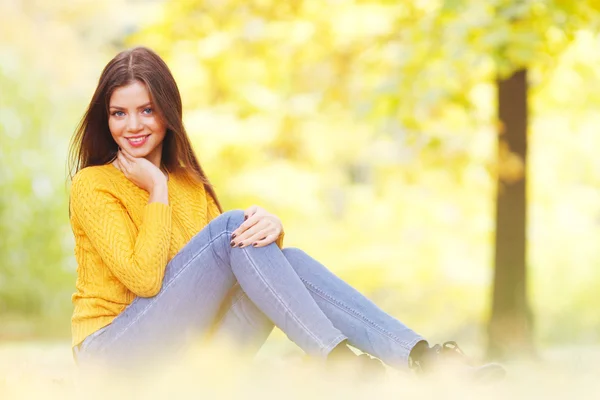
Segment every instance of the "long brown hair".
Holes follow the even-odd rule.
[[[147,87],[152,101],[158,112],[165,122],[166,132],[163,142],[161,164],[167,171],[183,176],[193,183],[204,186],[205,190],[212,196],[219,209],[222,210],[214,190],[194,153],[182,121],[182,101],[177,85],[166,63],[153,51],[144,47],[137,47],[118,53],[106,66],[102,72],[96,89],[89,105],[73,136],[69,151],[68,163],[69,176],[71,180],[78,171],[86,167],[106,164],[115,159],[119,147],[112,137],[108,127],[109,103],[111,96],[115,89],[139,81]]]

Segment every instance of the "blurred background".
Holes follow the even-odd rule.
[[[0,341],[4,347],[57,345],[69,358],[70,320],[76,270],[68,211],[69,182],[66,161],[68,142],[90,99],[103,66],[119,51],[139,44],[155,49],[168,63],[183,95],[185,123],[200,159],[226,210],[258,204],[280,216],[286,231],[286,245],[303,248],[395,316],[435,342],[455,339],[473,355],[501,357],[542,354],[549,349],[589,348],[600,344],[600,156],[600,113],[600,4],[593,0],[416,0],[313,0],[281,1],[259,0],[73,0],[57,2],[38,0],[0,0]],[[279,355],[295,349],[280,332],[273,334],[265,349]]]

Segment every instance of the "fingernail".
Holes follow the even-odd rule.
[[[237,236],[234,232],[234,234],[232,234],[231,239],[233,239]]]
[[[257,245],[256,241],[254,244],[253,242],[253,247],[256,247]]]
[[[247,220],[248,217],[245,215],[244,218],[244,220]]]
[[[231,247],[235,247],[235,244],[233,240],[230,242]]]
[[[241,248],[245,247],[245,244],[244,243],[240,243],[239,246],[239,248]]]

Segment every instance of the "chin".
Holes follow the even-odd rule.
[[[152,152],[147,149],[143,148],[131,148],[130,146],[129,150],[132,155],[139,158],[144,157],[145,157],[151,153]]]

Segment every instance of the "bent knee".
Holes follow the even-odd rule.
[[[231,232],[238,228],[244,221],[244,210],[230,210],[223,213],[214,219],[210,223],[211,227],[213,227],[217,230],[223,231],[227,231]]]

